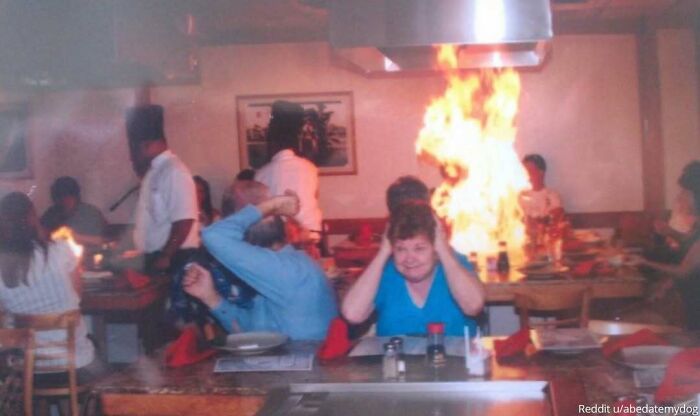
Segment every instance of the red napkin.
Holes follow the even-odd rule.
[[[700,348],[695,348],[682,351],[675,355],[669,363],[662,383],[657,390],[655,396],[655,401],[659,403],[688,398],[690,396],[700,392]]]
[[[609,357],[616,352],[623,348],[635,346],[648,345],[666,345],[669,343],[650,330],[645,328],[627,336],[621,338],[608,341],[602,348],[602,352],[605,357]]]
[[[495,355],[497,359],[508,357],[524,352],[530,343],[530,339],[529,328],[525,328],[516,332],[503,340],[494,340],[494,347]]]
[[[173,341],[166,349],[165,354],[166,365],[170,367],[180,367],[201,361],[215,354],[216,350],[210,348],[200,351],[198,347],[199,341],[196,328],[191,326],[184,329],[177,340]]]
[[[331,360],[345,355],[351,349],[351,344],[348,335],[348,327],[346,322],[340,318],[334,318],[331,322],[328,329],[327,336],[324,342],[317,351],[317,356],[322,360]]]
[[[572,272],[575,277],[586,277],[590,275],[593,271],[596,265],[596,260],[591,260],[589,261],[585,261],[578,264],[573,268]]]
[[[133,289],[138,289],[147,286],[150,282],[150,278],[146,275],[140,273],[132,269],[127,269],[124,273],[127,280]]]

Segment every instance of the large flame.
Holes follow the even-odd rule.
[[[83,252],[83,246],[78,244],[75,240],[72,232],[70,228],[66,226],[62,226],[56,230],[51,234],[51,240],[65,240],[68,244],[71,250],[78,258],[82,256]]]
[[[497,252],[499,240],[507,242],[511,256],[521,258],[525,235],[522,211],[518,202],[519,192],[530,188],[528,177],[514,149],[516,133],[515,118],[517,114],[520,89],[519,75],[512,69],[486,70],[463,77],[455,70],[458,56],[453,46],[441,46],[437,57],[441,67],[447,69],[448,86],[443,96],[433,100],[426,109],[423,126],[416,144],[416,151],[423,158],[440,167],[444,180],[434,194],[431,203],[438,215],[451,226],[451,245],[461,253],[475,252],[489,254]]]

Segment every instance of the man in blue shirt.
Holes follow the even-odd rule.
[[[190,267],[184,280],[185,291],[203,302],[228,332],[267,331],[281,332],[295,339],[324,339],[330,320],[337,316],[337,307],[334,294],[320,266],[304,252],[295,249],[287,243],[281,215],[291,217],[299,211],[299,199],[294,193],[268,198],[254,206],[249,205],[225,219],[213,224],[202,231],[202,240],[209,252],[222,264],[253,288],[258,293],[248,305],[242,306],[224,300],[216,290],[210,272],[195,263]]]

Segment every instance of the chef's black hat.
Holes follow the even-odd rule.
[[[165,139],[164,130],[164,110],[162,106],[158,105],[142,105],[133,107],[127,110],[126,120],[127,136],[129,140],[135,142],[161,140]]]

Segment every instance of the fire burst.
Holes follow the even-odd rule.
[[[77,257],[81,257],[83,253],[83,246],[79,245],[75,240],[73,236],[73,233],[69,227],[63,226],[51,233],[51,240],[65,240],[68,244],[71,250],[75,255]]]
[[[448,86],[443,96],[433,100],[427,108],[424,117],[424,124],[416,144],[416,151],[422,158],[440,167],[444,180],[434,193],[431,203],[437,213],[451,228],[451,245],[461,253],[477,252],[484,254],[496,253],[498,241],[507,241],[511,258],[521,258],[525,236],[522,211],[518,203],[518,194],[530,186],[526,173],[514,149],[516,133],[515,118],[517,114],[520,89],[519,75],[512,69],[488,70],[462,77],[455,71],[457,56],[454,46],[441,46],[438,57],[441,67],[447,70]]]

